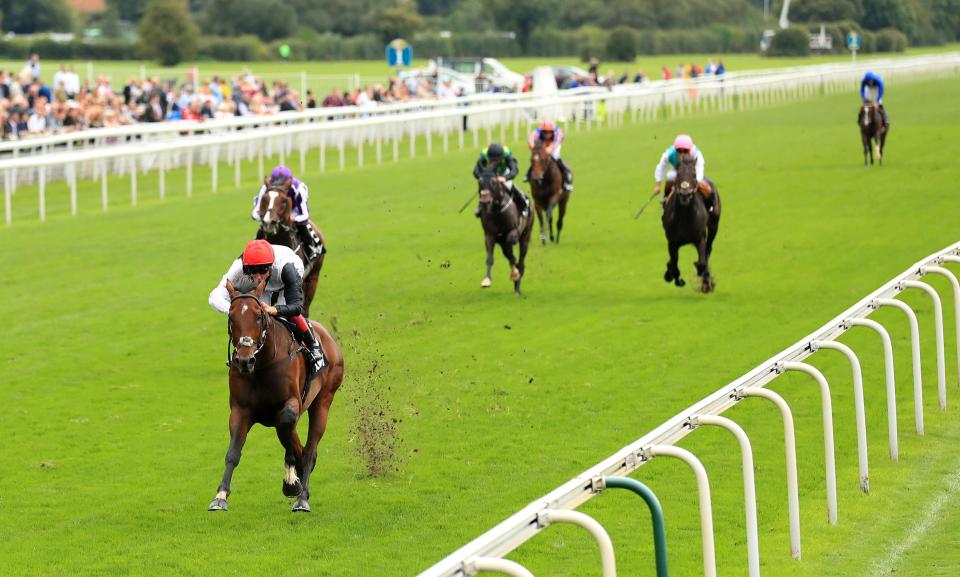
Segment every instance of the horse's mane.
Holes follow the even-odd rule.
[[[241,293],[251,293],[257,289],[258,285],[253,278],[243,273],[235,283],[233,283],[234,289]]]

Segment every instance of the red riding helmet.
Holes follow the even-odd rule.
[[[270,243],[265,240],[260,239],[249,241],[243,252],[242,259],[242,263],[245,267],[254,266],[272,265],[275,259],[274,251]]]

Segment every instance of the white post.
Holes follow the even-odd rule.
[[[791,410],[785,400],[778,394],[768,389],[757,387],[749,387],[738,391],[738,395],[744,397],[758,397],[767,399],[774,403],[780,411],[784,425],[786,476],[788,497],[789,533],[790,531],[791,555],[794,559],[801,560],[801,543],[797,468],[796,459],[796,448],[794,424]]]
[[[847,345],[834,341],[812,341],[810,345],[813,352],[820,348],[839,351],[847,357],[851,364],[853,375],[854,396],[856,419],[860,487],[863,493],[869,493],[869,475],[866,424],[861,366],[855,353]]]
[[[77,214],[77,195],[78,177],[76,163],[69,163],[66,168],[66,175],[70,188],[71,215],[76,216]]]
[[[650,458],[658,456],[668,456],[680,459],[686,463],[695,474],[698,488],[700,513],[704,570],[704,577],[716,577],[716,568],[712,513],[712,506],[708,479],[705,469],[700,461],[691,453],[684,449],[670,445],[652,445],[645,450],[645,457]]]
[[[364,164],[364,141],[361,136],[357,145],[357,159],[358,167],[362,168]]]
[[[101,166],[101,202],[103,211],[107,211],[108,207],[108,187],[107,160],[100,162]]]
[[[953,289],[955,310],[955,334],[957,342],[958,382],[960,384],[960,282],[954,274],[949,270],[945,268],[936,266],[921,267],[921,273],[935,273],[945,276],[950,282]],[[953,255],[944,255],[937,260],[940,262],[951,262],[960,263],[960,257]]]
[[[611,539],[601,524],[588,515],[577,511],[567,510],[548,509],[538,513],[538,523],[542,528],[554,523],[567,523],[577,525],[588,530],[597,542],[600,552],[603,577],[616,577],[616,568],[614,551]]]
[[[240,188],[242,179],[241,175],[241,171],[242,157],[239,150],[234,149],[234,172],[235,188]]]
[[[533,577],[532,573],[517,563],[509,560],[497,558],[477,558],[468,560],[464,564],[464,574],[469,577],[473,577],[477,572],[491,572],[502,573],[514,577]]]
[[[732,433],[740,445],[742,457],[742,468],[744,480],[744,490],[748,562],[748,576],[753,577],[759,577],[760,573],[757,518],[756,495],[754,473],[754,464],[751,444],[746,434],[740,426],[726,417],[710,415],[693,415],[689,422],[692,428],[702,425],[710,425],[722,427]]]
[[[161,201],[165,199],[165,179],[166,159],[166,155],[161,155],[158,161],[158,175],[159,193],[159,197]]]
[[[12,224],[12,187],[11,182],[13,180],[9,171],[4,171],[5,206],[5,213],[6,225],[9,226]]]
[[[888,420],[888,433],[890,457],[892,461],[898,461],[898,440],[896,406],[895,380],[894,363],[892,344],[889,334],[883,326],[877,322],[870,319],[860,318],[851,318],[844,321],[845,326],[862,326],[872,329],[880,335],[882,342],[884,354],[886,393]]]
[[[130,157],[130,166],[131,188],[131,206],[136,206],[137,204],[138,195],[136,157]]]
[[[38,169],[39,202],[39,217],[41,222],[45,221],[46,214],[45,197],[45,167],[41,165]]]
[[[834,431],[832,413],[832,403],[830,390],[827,380],[819,370],[811,365],[800,362],[787,362],[777,367],[779,372],[795,370],[812,376],[819,386],[821,399],[821,407],[824,437],[825,467],[826,491],[827,502],[828,520],[831,525],[837,525],[837,500],[835,458]]]
[[[261,180],[266,176],[264,172],[264,151],[262,147],[258,147],[258,171],[257,180]]]
[[[915,313],[910,306],[903,302],[895,299],[881,298],[872,302],[870,306],[876,309],[882,306],[890,306],[901,309],[907,316],[910,327],[912,351],[915,415],[915,427],[918,435],[924,435],[923,403],[921,357],[918,320]]]
[[[341,136],[338,142],[339,162],[339,167],[341,171],[345,169],[345,143],[342,136]]]
[[[187,163],[186,168],[186,195],[188,198],[192,197],[192,181],[193,159],[193,150],[189,148],[186,152],[186,159]]]
[[[945,357],[942,304],[938,293],[929,285],[925,283],[917,281],[907,280],[902,283],[903,287],[921,289],[929,295],[933,301],[937,355],[938,393],[939,405],[942,410],[946,409]]]

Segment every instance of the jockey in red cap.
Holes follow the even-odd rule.
[[[307,345],[308,382],[314,378],[327,364],[325,355],[309,324],[302,314],[303,297],[302,280],[304,269],[301,259],[288,246],[272,245],[264,240],[251,240],[246,246],[241,256],[234,261],[215,289],[210,293],[208,302],[216,310],[224,314],[229,314],[230,298],[226,286],[228,281],[237,288],[256,286],[266,278],[266,286],[261,299],[264,311],[268,314],[288,319],[296,326],[300,334],[295,336]],[[276,306],[270,305],[276,301]]]

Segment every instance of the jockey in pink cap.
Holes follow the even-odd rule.
[[[712,189],[704,174],[705,168],[704,157],[689,135],[681,134],[676,137],[673,145],[664,152],[655,170],[654,177],[656,181],[654,195],[660,194],[662,182],[666,179],[666,186],[663,197],[660,202],[663,204],[672,187],[676,177],[676,170],[679,165],[681,156],[691,154],[696,158],[696,176],[699,190],[704,196],[707,204],[708,210],[712,212],[715,204],[715,197],[712,193]]]

